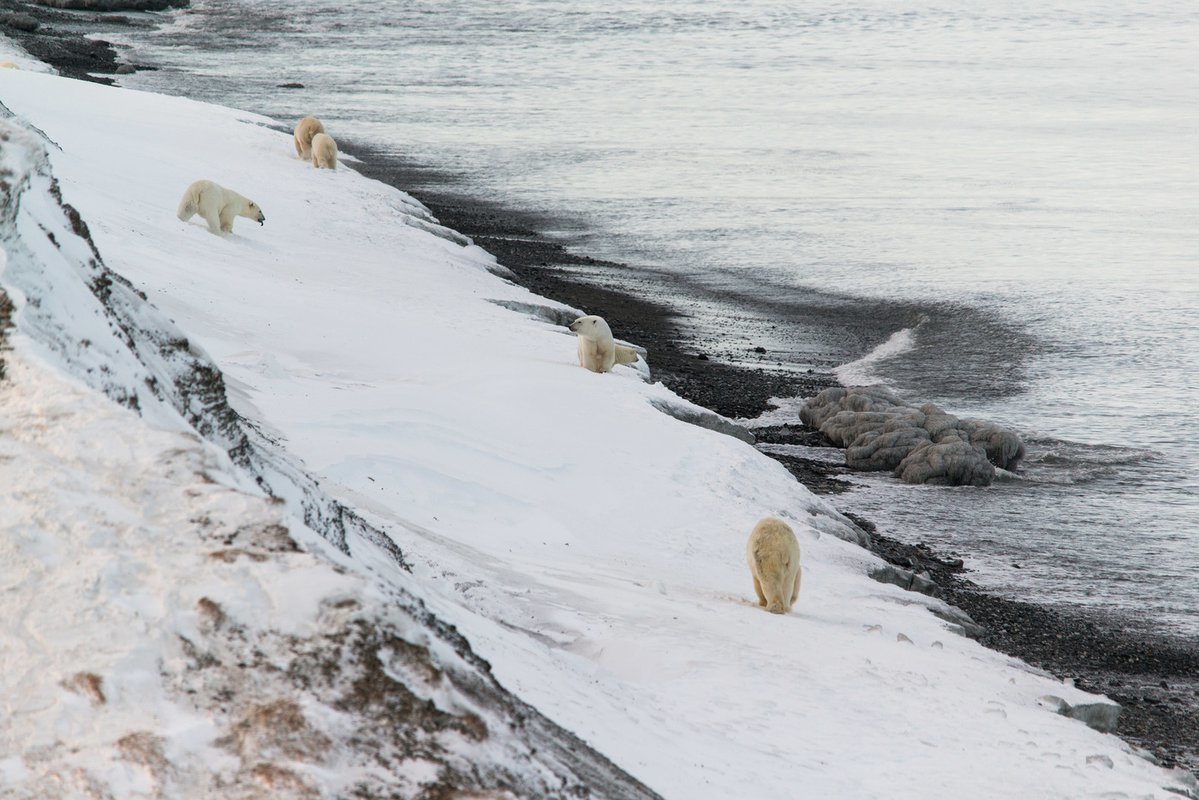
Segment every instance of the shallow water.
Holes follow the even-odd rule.
[[[888,382],[910,398],[1012,425],[1028,438],[1030,457],[1023,469],[988,489],[912,488],[872,475],[868,488],[837,497],[838,506],[869,515],[885,531],[966,552],[980,582],[1023,598],[1089,605],[1188,634],[1199,634],[1199,466],[1190,441],[1199,419],[1199,90],[1199,8],[1190,3],[945,3],[746,2],[721,10],[700,2],[432,2],[197,0],[159,31],[128,34],[129,60],[166,67],[124,79],[127,86],[180,93],[290,119],[316,112],[331,131],[466,177],[470,191],[586,223],[566,232],[589,252],[678,274],[716,294],[747,295],[768,303],[808,302],[817,290],[908,304],[910,321],[878,337],[881,349],[843,374]],[[304,83],[302,91],[275,88],[286,80]]]

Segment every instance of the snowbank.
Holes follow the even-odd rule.
[[[850,797],[1163,797],[1174,778],[1131,753],[1125,744],[1037,704],[1045,694],[1076,704],[1097,700],[958,636],[926,608],[939,602],[865,577],[879,561],[851,542],[859,533],[748,443],[662,414],[687,404],[627,367],[599,376],[575,365],[575,341],[547,315],[518,310],[557,306],[503,279],[493,257],[444,230],[411,197],[346,170],[317,171],[295,158],[289,135],[259,117],[199,103],[3,70],[0,99],[23,127],[45,134],[50,168],[97,246],[49,240],[50,186],[31,181],[4,237],[8,260],[0,279],[18,306],[18,348],[141,410],[155,432],[118,407],[108,441],[119,445],[121,425],[148,437],[187,437],[189,427],[230,454],[225,480],[255,481],[285,502],[252,513],[300,516],[325,539],[300,540],[348,572],[331,575],[308,553],[266,556],[259,591],[218,575],[182,508],[129,546],[141,552],[169,534],[182,540],[173,576],[107,595],[170,620],[108,637],[127,617],[60,620],[80,658],[58,660],[37,629],[9,625],[6,636],[40,643],[5,666],[24,665],[20,695],[41,698],[4,715],[0,779],[25,787],[73,765],[101,785],[117,786],[112,772],[185,752],[214,752],[213,771],[256,759],[247,709],[227,708],[233,734],[145,708],[184,702],[197,687],[187,670],[122,708],[138,722],[80,729],[46,716],[45,707],[96,707],[70,680],[83,666],[87,638],[110,639],[95,674],[139,681],[162,630],[213,634],[229,623],[273,637],[305,634],[326,613],[333,628],[356,629],[333,598],[381,583],[374,601],[386,607],[388,590],[419,599],[436,618],[455,625],[504,685],[666,798]],[[801,540],[805,574],[797,609],[784,618],[756,608],[743,549],[752,524],[767,513],[787,518]],[[226,239],[173,217],[183,187],[206,177],[256,199],[268,219],[262,229],[240,219]],[[323,749],[308,741],[287,752],[286,769],[333,797],[341,768],[312,762]],[[311,694],[282,690],[262,719],[324,719]],[[16,602],[37,606],[64,567],[51,559]],[[530,785],[525,736],[494,760]],[[294,646],[279,639],[273,658],[251,662],[244,679],[267,681]],[[55,547],[104,553],[110,542],[48,538],[24,559]],[[90,446],[83,432],[59,437],[54,456],[68,462]],[[102,751],[91,761],[70,755],[80,736]],[[176,497],[192,477],[166,475],[161,490]],[[35,268],[64,256],[82,266],[71,272]],[[126,501],[123,519],[138,529],[141,501]],[[367,637],[361,657],[395,651]],[[162,439],[134,461],[162,461]],[[437,708],[485,715],[476,702]],[[78,474],[122,468],[85,462]],[[229,569],[249,569],[259,562],[236,556]],[[86,601],[68,593],[60,599],[64,611]],[[88,496],[102,508],[112,487]],[[195,786],[211,778],[182,771]]]

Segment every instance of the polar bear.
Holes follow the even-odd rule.
[[[324,127],[320,120],[311,116],[306,116],[297,123],[294,130],[294,143],[297,154],[300,158],[307,161],[311,156],[311,143],[315,135],[324,132]]]
[[[791,528],[779,518],[767,517],[759,521],[751,533],[747,546],[747,558],[759,606],[764,606],[768,612],[779,614],[789,613],[799,594],[801,579],[799,544]]]
[[[177,213],[179,219],[185,222],[198,213],[207,221],[209,231],[214,234],[230,233],[235,216],[243,216],[263,224],[265,217],[257,204],[234,191],[225,188],[209,180],[198,180],[189,185],[183,195]]]
[[[19,65],[9,59],[4,61],[0,62],[0,68],[9,69],[19,69]]]
[[[593,315],[576,318],[568,327],[578,335],[578,356],[580,365],[591,371],[601,373],[610,371],[617,364],[630,364],[638,361],[638,354],[631,348],[615,344],[612,332],[607,322],[601,317]]]
[[[336,169],[338,152],[336,143],[332,137],[324,133],[316,133],[311,140],[311,160],[313,167],[318,168]]]

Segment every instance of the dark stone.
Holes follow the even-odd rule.
[[[0,15],[0,25],[13,30],[31,33],[37,30],[40,24],[35,18],[27,14],[21,13],[9,13]]]
[[[31,0],[36,4],[60,9],[83,10],[103,12],[122,11],[159,11],[182,7],[186,7],[190,4],[189,0]]]

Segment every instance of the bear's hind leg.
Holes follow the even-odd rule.
[[[800,590],[802,571],[797,569],[793,589],[791,596],[790,605],[794,605],[798,597]]]
[[[767,605],[767,601],[762,589],[761,584],[757,576],[753,576],[753,581],[754,589],[758,599],[758,605],[763,607]]]

